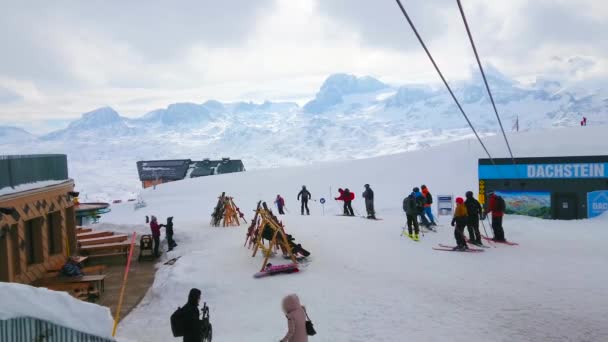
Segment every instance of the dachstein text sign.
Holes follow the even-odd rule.
[[[539,164],[517,165],[479,165],[479,179],[561,179],[584,178],[608,178],[608,163],[562,163],[558,164]]]

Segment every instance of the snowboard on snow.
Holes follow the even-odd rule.
[[[280,274],[287,274],[299,272],[298,266],[294,264],[274,265],[268,264],[263,271],[261,271],[253,275],[255,278],[259,278],[269,276]]]

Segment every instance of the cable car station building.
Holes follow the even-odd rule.
[[[487,194],[493,191],[504,198],[506,203],[506,213],[564,220],[589,218],[597,216],[608,210],[608,156],[574,156],[566,157],[515,158],[515,165],[511,158],[494,159],[494,165],[490,159],[478,159],[479,194],[480,202],[485,203]]]

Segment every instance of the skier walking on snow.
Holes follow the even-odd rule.
[[[354,193],[351,193],[348,188],[347,188],[343,190],[340,188],[339,190],[340,196],[334,199],[339,201],[341,201],[340,200],[344,202],[344,215],[347,216],[354,216],[354,213],[351,202],[353,201],[355,197]]]
[[[469,237],[470,242],[476,245],[482,245],[481,237],[479,227],[480,220],[483,216],[482,208],[478,200],[473,197],[473,191],[466,191],[466,199],[464,203],[468,213],[467,226]]]
[[[431,225],[429,221],[427,220],[425,216],[424,207],[426,203],[426,199],[418,187],[416,187],[412,189],[415,195],[415,196],[418,209],[418,216],[419,216],[421,220],[421,224],[425,226],[428,229],[430,229]]]
[[[365,204],[367,213],[367,218],[370,219],[376,219],[375,215],[374,206],[374,193],[369,184],[365,184],[364,187],[365,187],[365,191],[363,192],[362,196],[365,200]]]
[[[199,318],[200,312],[198,308],[200,302],[201,294],[201,290],[194,288],[189,291],[187,304],[182,307],[182,315],[184,332],[183,339],[184,342],[199,342],[202,340],[201,335],[202,322]]]
[[[409,196],[404,199],[403,204],[403,209],[406,213],[407,220],[408,236],[415,241],[419,241],[419,226],[417,218],[419,214],[419,209],[417,204],[416,195],[413,191]]]
[[[165,227],[166,237],[168,245],[168,250],[171,251],[177,246],[173,238],[174,233],[173,226],[173,217],[169,217],[167,218],[167,222],[166,224],[162,224],[158,227]]]
[[[306,208],[306,211],[307,215],[311,215],[308,206],[308,202],[311,198],[311,193],[307,190],[306,186],[302,186],[302,190],[298,193],[297,200],[301,200],[301,215],[304,215],[304,211]]]
[[[499,242],[506,242],[502,225],[504,213],[506,206],[504,199],[500,196],[497,196],[493,191],[490,194],[489,204],[486,213],[490,212],[492,215],[492,221],[491,223],[494,235],[493,240]]]
[[[459,197],[456,200],[456,207],[453,218],[451,224],[454,228],[455,226],[454,234],[457,244],[454,250],[464,250],[468,249],[464,235],[464,230],[468,220],[468,215],[466,206],[465,206],[463,198]]]
[[[278,211],[280,215],[284,215],[285,214],[284,212],[285,202],[283,198],[279,195],[277,195],[275,202],[276,206],[277,204]]]
[[[424,205],[424,212],[423,217],[425,213],[427,215],[430,222],[430,225],[434,226],[438,226],[435,222],[434,217],[432,213],[432,208],[433,198],[426,185],[422,185],[421,187],[422,193],[426,201]]]

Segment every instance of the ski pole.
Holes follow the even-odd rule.
[[[484,220],[481,220],[481,223],[483,227],[484,231],[484,233],[485,233],[488,238],[489,236],[486,229],[484,222]],[[493,245],[493,247],[497,247],[496,246],[493,242],[490,242],[491,245]]]

